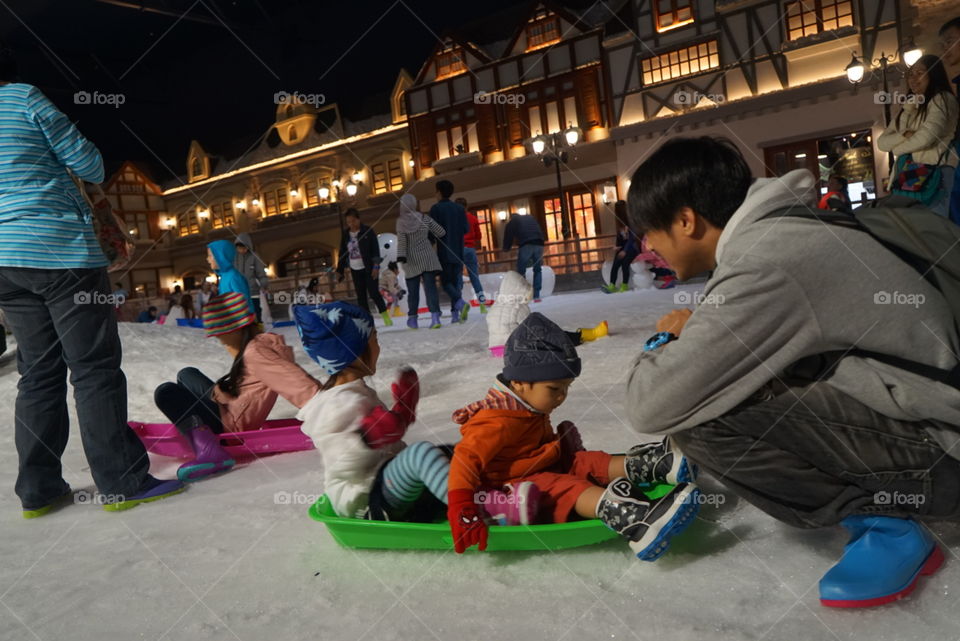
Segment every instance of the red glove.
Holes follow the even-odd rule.
[[[577,427],[570,421],[563,421],[557,427],[557,433],[560,444],[560,455],[561,464],[564,470],[569,470],[572,466],[576,452],[585,450]]]
[[[479,551],[486,551],[488,533],[488,529],[480,511],[474,501],[474,494],[472,490],[463,489],[448,491],[448,508],[447,513],[456,553],[462,553],[472,545],[479,544]]]
[[[412,368],[406,368],[400,371],[397,382],[392,385],[392,390],[395,401],[392,411],[382,406],[376,406],[361,420],[361,432],[365,442],[374,450],[396,442],[403,438],[407,428],[415,419],[415,412],[419,397],[419,389],[417,373]]]

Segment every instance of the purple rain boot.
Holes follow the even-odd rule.
[[[431,316],[431,320],[430,329],[437,329],[442,327],[441,319],[441,315],[439,312],[433,313],[432,311]]]
[[[411,329],[418,329],[418,316],[409,316],[407,322],[407,327]]]
[[[192,444],[196,458],[180,466],[177,472],[177,478],[183,482],[192,482],[216,473],[226,471],[234,466],[235,460],[219,445],[219,435],[215,434],[207,426],[201,425],[190,430],[187,435]]]
[[[534,483],[527,481],[506,484],[502,490],[493,490],[481,491],[477,493],[478,505],[490,519],[503,526],[529,525],[534,524],[539,507],[541,491]]]

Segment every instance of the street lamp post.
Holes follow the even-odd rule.
[[[546,167],[555,166],[558,195],[561,211],[561,232],[564,240],[568,240],[572,234],[572,226],[562,187],[561,170],[561,164],[566,164],[568,159],[567,149],[575,146],[579,141],[583,132],[577,127],[571,125],[565,131],[538,135],[531,140],[531,147]]]
[[[354,171],[348,180],[336,178],[329,185],[323,184],[319,187],[318,192],[320,199],[325,201],[329,199],[331,186],[335,190],[336,200],[338,204],[338,217],[341,229],[345,227],[342,208],[339,205],[343,192],[346,192],[347,196],[351,198],[355,197],[362,182],[362,174],[358,171]]]

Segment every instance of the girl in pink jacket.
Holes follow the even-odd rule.
[[[676,277],[675,272],[671,270],[669,264],[656,252],[649,248],[645,234],[641,240],[641,252],[636,259],[646,262],[649,266],[650,271],[654,273],[656,281],[659,281],[658,289],[667,289],[675,286]]]
[[[185,368],[178,373],[177,382],[164,383],[155,390],[155,402],[159,409],[192,443],[196,458],[179,467],[178,478],[185,482],[197,480],[214,473],[230,469],[236,463],[219,445],[218,433],[259,429],[275,405],[278,394],[300,409],[320,390],[320,383],[294,362],[293,349],[286,345],[282,336],[262,331],[244,296],[238,292],[212,297],[201,313],[206,335],[217,337],[234,359],[231,370],[215,383],[195,368]]]

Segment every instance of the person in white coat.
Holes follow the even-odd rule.
[[[417,514],[423,497],[427,503],[446,502],[449,459],[444,449],[427,442],[418,442],[407,447],[402,439],[407,428],[414,420],[419,396],[417,372],[404,368],[392,386],[394,405],[388,410],[364,378],[375,373],[380,350],[372,317],[368,311],[342,301],[318,305],[295,305],[294,316],[305,350],[330,376],[317,394],[302,407],[297,416],[303,423],[301,430],[311,438],[324,460],[324,491],[335,512],[342,517],[382,520],[408,519]]]
[[[909,94],[901,111],[877,140],[879,150],[891,152],[897,159],[909,153],[913,162],[940,167],[940,187],[929,199],[923,199],[930,209],[944,216],[948,216],[949,198],[958,161],[957,153],[951,144],[956,135],[960,110],[956,97],[952,94],[947,76],[941,61],[936,55],[925,55],[907,71]],[[890,178],[892,183],[897,178],[895,165]]]

